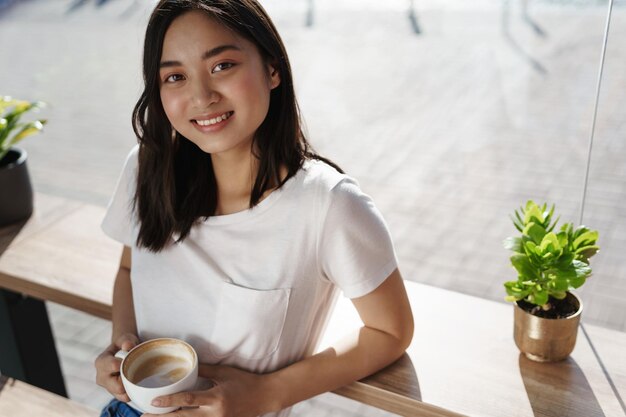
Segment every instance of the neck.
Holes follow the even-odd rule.
[[[229,153],[228,155],[220,154],[211,154],[212,163],[217,185],[217,207],[216,214],[221,215],[228,214],[247,209],[249,206],[251,191],[257,174],[258,162],[253,156],[250,150],[247,151],[243,150],[236,155]]]

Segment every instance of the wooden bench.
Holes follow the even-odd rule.
[[[415,334],[413,343],[399,361],[374,375],[337,390],[338,394],[405,416],[454,416],[467,415],[493,417],[539,416],[622,417],[626,414],[623,400],[626,396],[626,333],[585,325],[587,337],[580,331],[576,349],[568,360],[554,364],[536,364],[519,355],[512,338],[512,306],[406,281],[406,286],[415,316]],[[35,214],[25,224],[0,229],[0,287],[11,293],[59,303],[110,320],[113,281],[122,247],[105,236],[98,226],[104,214],[104,208],[37,193]],[[359,318],[349,300],[341,298],[334,311],[320,347],[328,346],[343,333],[360,325]]]
[[[11,378],[0,376],[0,416],[8,417],[95,417],[99,415],[98,411],[89,408],[81,404],[76,403],[63,397],[35,387],[21,381]]]

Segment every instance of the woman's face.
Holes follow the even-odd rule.
[[[223,155],[250,152],[252,137],[267,115],[271,90],[280,84],[279,73],[264,63],[256,46],[200,11],[192,11],[184,14],[175,19],[166,32],[160,62],[160,95],[165,112],[170,122],[178,132],[196,144],[204,152]]]

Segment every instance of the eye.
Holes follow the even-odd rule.
[[[236,64],[228,62],[222,62],[224,63],[220,63],[213,67],[212,73],[220,72],[231,68]]]
[[[181,81],[184,77],[180,74],[171,74],[165,78],[164,83],[173,83],[179,81]]]

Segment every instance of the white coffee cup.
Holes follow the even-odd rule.
[[[195,350],[187,343],[179,339],[167,338],[160,338],[143,342],[127,352],[122,350],[118,351],[115,356],[122,359],[120,373],[125,390],[131,400],[130,405],[145,413],[162,414],[172,412],[180,407],[156,407],[151,405],[152,401],[157,397],[195,389],[198,377],[198,359]]]

